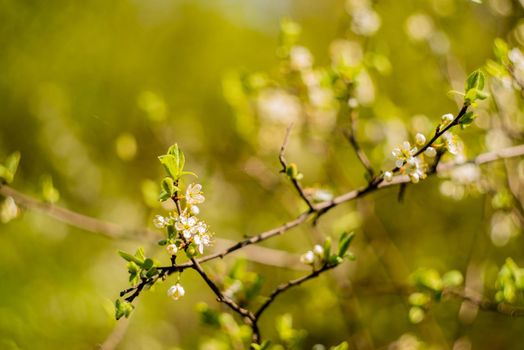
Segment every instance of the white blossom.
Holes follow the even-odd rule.
[[[175,225],[175,229],[181,233],[185,239],[189,239],[192,235],[196,233],[198,228],[197,226],[198,220],[196,217],[192,216],[188,216],[188,215],[184,210],[176,220]]]
[[[304,47],[300,46],[293,46],[290,51],[290,64],[293,69],[298,70],[302,70],[307,69],[312,67],[313,63],[313,57],[308,49]]]
[[[404,164],[405,163],[411,161],[413,157],[416,153],[418,150],[416,146],[412,148],[409,142],[408,141],[404,141],[401,146],[397,147],[392,150],[392,155],[397,159],[395,163],[398,168],[401,168]]]
[[[198,184],[189,184],[186,190],[186,196],[185,198],[188,205],[193,205],[202,203],[206,200],[202,193],[202,185]]]
[[[209,246],[210,242],[210,238],[209,235],[205,234],[201,235],[196,235],[193,237],[193,241],[194,243],[197,247],[200,254],[203,254],[204,250],[204,247]]]
[[[266,89],[260,93],[257,102],[258,112],[263,119],[277,123],[287,124],[292,122],[296,122],[300,120],[302,112],[301,104],[298,98],[281,89]]]
[[[300,257],[300,261],[305,264],[310,265],[314,263],[315,256],[313,252],[314,251],[308,251]]]
[[[167,292],[168,296],[169,296],[175,300],[177,300],[185,295],[185,291],[182,285],[178,283],[169,288]]]
[[[315,254],[321,257],[324,255],[324,248],[320,245],[316,244],[318,245],[315,245],[313,249],[314,253]]]
[[[156,215],[153,219],[153,224],[156,228],[161,229],[165,227],[169,224],[169,219],[160,215]]]
[[[358,9],[353,12],[352,20],[351,29],[354,33],[365,36],[371,36],[377,32],[381,25],[381,20],[378,14],[369,7],[363,7]]]
[[[194,205],[192,205],[190,209],[191,213],[194,215],[198,215],[200,212],[200,210],[198,206]]]
[[[454,155],[458,155],[460,151],[460,146],[458,142],[457,137],[450,132],[448,131],[442,135],[443,138],[447,149],[450,153]]]

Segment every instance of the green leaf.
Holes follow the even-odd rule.
[[[143,248],[139,247],[135,253],[135,257],[136,257],[141,260],[143,261],[145,260],[145,256]]]
[[[149,278],[154,276],[158,274],[158,270],[157,268],[153,266],[153,267],[148,270],[146,274],[146,278],[147,277]]]
[[[159,200],[163,202],[171,198],[173,196],[169,195],[171,194],[163,190],[160,192],[159,199]]]
[[[414,273],[413,278],[416,284],[422,287],[424,287],[436,292],[440,292],[443,287],[443,283],[441,279],[440,275],[437,270],[431,269],[420,269]]]
[[[133,261],[129,261],[127,266],[129,274],[137,274],[140,270],[139,266]]]
[[[180,174],[177,159],[172,155],[163,155],[158,157],[158,158],[169,176],[171,176],[174,180],[178,180]]]
[[[130,313],[133,311],[134,307],[130,302],[126,301],[122,301],[118,298],[115,303],[115,317],[118,321],[121,317],[129,317]]]
[[[196,309],[200,317],[201,322],[205,325],[214,327],[218,328],[220,326],[219,313],[216,311],[210,308],[209,307],[206,303],[202,302],[201,302],[196,305]]]
[[[417,324],[423,321],[425,317],[425,312],[422,308],[415,306],[413,307],[411,307],[409,311],[409,317],[410,321],[414,324]]]
[[[20,160],[21,156],[20,152],[16,151],[7,157],[5,164],[6,167],[13,175],[14,176],[17,170]]]
[[[416,292],[409,295],[409,303],[413,306],[424,306],[426,305],[430,302],[431,298],[425,293]]]
[[[510,303],[512,303],[516,301],[516,295],[517,297],[516,290],[516,285],[510,282],[508,283],[506,283],[503,288],[503,294],[504,300]]]
[[[332,242],[330,237],[327,237],[324,243],[323,248],[324,252],[324,256],[323,260],[327,262],[329,261],[331,254],[331,252]]]
[[[140,266],[142,266],[143,262],[144,262],[143,259],[140,259],[130,254],[123,251],[118,251],[118,254],[124,259],[129,262],[133,262]]]
[[[341,236],[339,240],[339,249],[338,256],[342,258],[344,258],[349,247],[351,242],[355,236],[354,232],[344,232]]]
[[[348,350],[349,348],[349,347],[348,343],[344,341],[340,344],[336,346],[332,347],[330,347],[330,350]]]
[[[161,182],[161,187],[163,191],[169,195],[169,197],[172,197],[175,193],[175,192],[179,190],[179,188],[178,187],[174,185],[174,181],[173,178],[169,177],[165,177]]]
[[[469,126],[476,118],[478,116],[471,111],[469,112],[467,112],[460,120],[460,124],[462,128]]]
[[[463,276],[461,272],[457,270],[453,270],[446,272],[442,277],[442,281],[445,287],[456,287],[462,285],[462,284],[464,280]]]
[[[146,258],[142,266],[144,270],[150,270],[154,265],[154,261],[152,259],[148,258]]]
[[[488,95],[481,91],[483,90],[485,83],[485,77],[482,71],[476,70],[470,74],[466,82],[465,87],[465,101],[471,103],[475,102],[476,99],[485,99]]]
[[[331,255],[326,261],[327,261],[328,265],[337,265],[343,262],[343,258],[339,256],[335,255]]]
[[[498,60],[504,64],[508,64],[508,54],[509,50],[508,45],[504,40],[500,38],[496,38],[494,42],[494,44],[493,51]]]
[[[20,160],[21,157],[20,152],[16,151],[11,154],[7,157],[5,162],[4,165],[0,165],[0,179],[2,179],[7,183],[9,184],[13,182]]]
[[[189,175],[193,176],[197,178],[198,178],[197,174],[196,174],[193,172],[188,171],[184,171],[182,172],[181,172],[180,176]]]
[[[167,245],[170,242],[166,239],[161,239],[163,240],[159,240],[157,243],[158,245],[163,246]]]
[[[48,175],[44,175],[41,182],[42,184],[42,196],[44,200],[45,201],[49,203],[55,203],[59,200],[60,196],[60,194],[56,188],[54,187],[52,178]]]
[[[268,339],[261,344],[257,344],[253,343],[251,345],[251,349],[254,350],[268,350],[271,342]]]

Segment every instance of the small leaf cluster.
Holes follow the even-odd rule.
[[[118,320],[123,317],[129,317],[129,316],[135,307],[129,302],[125,300],[123,300],[117,299],[115,303],[115,316],[117,320]]]
[[[128,262],[127,266],[129,274],[129,282],[133,285],[138,284],[141,280],[150,278],[158,274],[158,262],[157,262],[150,258],[145,257],[143,249],[139,248],[134,255],[132,255],[123,251],[118,252],[121,257]]]
[[[520,268],[513,259],[507,258],[498,275],[495,286],[497,290],[495,297],[497,302],[515,303],[524,300],[524,268]]]
[[[20,160],[21,156],[20,152],[16,151],[9,155],[5,160],[4,164],[0,164],[0,183],[5,182],[3,183],[9,184],[13,182],[15,174],[16,174]]]
[[[173,144],[168,150],[167,154],[158,157],[168,176],[161,181],[161,187],[160,200],[165,201],[173,197],[178,190],[179,192],[178,183],[182,175],[196,175],[191,172],[184,171],[185,161],[184,153],[180,150],[177,144]]]
[[[299,172],[296,164],[295,163],[291,163],[286,167],[285,171],[286,175],[292,180],[300,181],[303,177],[303,174]]]
[[[484,73],[480,70],[476,70],[470,74],[467,79],[465,85],[465,104],[474,104],[478,100],[483,100],[487,98],[488,94],[483,91],[485,84],[485,77]]]
[[[447,288],[457,287],[463,284],[463,279],[462,273],[456,270],[450,270],[441,276],[437,270],[430,268],[421,268],[411,275],[412,283],[420,290],[410,294],[408,300],[410,305],[409,314],[409,318],[411,322],[416,324],[423,321],[432,301],[437,302],[441,300],[444,289]]]
[[[314,270],[321,269],[327,267],[333,267],[338,265],[343,262],[345,258],[353,261],[356,257],[350,252],[348,250],[355,235],[354,232],[345,232],[339,237],[338,248],[339,249],[333,250],[331,237],[326,238],[323,245],[316,245],[312,250],[307,252],[301,256],[301,262],[312,266]]]

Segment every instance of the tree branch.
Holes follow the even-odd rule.
[[[283,143],[280,149],[279,156],[279,160],[282,167],[281,173],[283,173],[287,175],[295,188],[298,194],[308,207],[310,212],[313,212],[315,209],[309,198],[306,195],[299,181],[294,177],[287,174],[288,165],[284,156],[292,126],[291,123],[286,130],[286,132]]]
[[[344,132],[345,136],[354,150],[360,162],[366,170],[370,179],[367,180],[371,181],[375,176],[374,171],[372,167],[369,159],[361,148],[357,140],[355,135],[356,131],[356,113],[353,109],[350,116],[349,129]]]
[[[268,298],[259,308],[255,313],[255,321],[257,322],[260,317],[265,310],[274,302],[277,296],[284,292],[293,287],[298,286],[305,282],[318,276],[322,273],[329,270],[339,266],[339,264],[329,264],[325,263],[321,268],[314,270],[309,274],[294,280],[289,281],[279,286],[272,292]]]

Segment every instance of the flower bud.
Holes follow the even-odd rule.
[[[442,115],[442,122],[446,125],[450,123],[454,120],[454,118],[453,114],[449,113]]]
[[[167,252],[171,255],[176,255],[178,251],[178,247],[174,244],[170,244],[166,246],[166,248]]]
[[[313,250],[315,255],[322,256],[324,255],[324,250],[322,246],[317,244],[318,245],[315,245]]]
[[[417,144],[420,145],[424,145],[426,142],[426,138],[423,134],[419,133],[417,133],[415,137],[416,141]]]
[[[435,148],[431,147],[429,147],[425,150],[424,154],[427,156],[432,158],[436,156],[437,152],[436,152]]]
[[[383,177],[384,175],[384,180],[387,182],[391,182],[393,178],[393,173],[389,171],[385,171]]]
[[[191,213],[194,215],[198,215],[200,212],[200,210],[198,206],[194,205],[192,205],[190,209]]]
[[[314,260],[314,255],[313,251],[308,251],[300,257],[300,261],[305,264],[309,265],[313,264]]]

